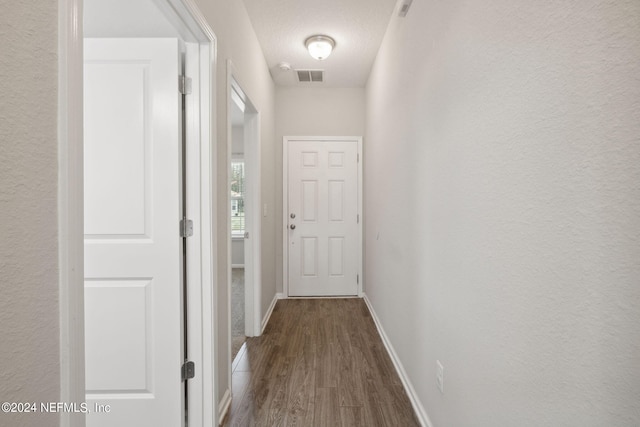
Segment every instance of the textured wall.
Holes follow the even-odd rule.
[[[278,87],[276,91],[276,136],[281,143],[283,136],[322,135],[335,135],[339,136],[360,135],[364,132],[365,114],[365,93],[364,88],[334,88],[312,87]]]
[[[0,47],[2,54],[0,65],[0,92],[2,96],[0,109],[0,402],[47,402],[59,400],[59,343],[57,242],[57,2],[47,2],[37,5],[3,0],[0,4]],[[27,426],[58,425],[58,415],[8,414],[0,413],[0,425],[14,427]]]
[[[406,19],[393,18],[367,85],[367,127],[365,138],[366,290],[434,426],[639,426],[640,418],[640,1],[630,0],[541,2],[504,0],[483,2],[429,0],[414,2]],[[444,365],[444,394],[440,394],[435,382],[436,359]]]
[[[282,218],[282,157],[282,136],[363,136],[365,127],[365,88],[286,87],[276,87],[276,146],[275,163],[277,188],[275,204],[276,219]],[[282,220],[276,220],[276,273],[278,288],[278,292],[283,292],[282,273],[283,260],[282,229]]]

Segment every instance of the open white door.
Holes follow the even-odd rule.
[[[305,140],[290,138],[285,141],[287,157],[285,174],[287,181],[285,206],[288,262],[288,296],[354,296],[359,294],[359,269],[361,247],[359,226],[358,139]]]
[[[180,99],[178,81],[180,60],[178,41],[174,39],[85,39],[85,118],[85,174],[85,315],[86,399],[91,412],[87,417],[87,426],[151,427],[184,425],[184,386],[180,379],[183,354],[181,283],[182,279],[182,243],[179,232],[181,213],[181,188]]]

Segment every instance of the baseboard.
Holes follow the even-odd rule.
[[[227,413],[230,407],[231,401],[231,394],[230,389],[227,389],[224,394],[219,404],[219,418],[218,425],[222,424]]]
[[[262,334],[264,331],[277,302],[277,300],[285,298],[283,297],[285,296],[281,293],[276,293],[269,307],[262,320],[260,333]]]
[[[412,384],[396,352],[387,336],[375,311],[365,292],[363,294],[363,298],[368,308],[387,351],[393,363],[405,389],[418,419],[420,423],[423,427],[434,427],[425,409],[419,400]]]
[[[244,264],[232,264],[231,267],[232,269],[237,268],[245,269],[244,268]]]

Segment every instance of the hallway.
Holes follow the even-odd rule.
[[[179,420],[186,411],[191,427],[212,427],[226,416],[226,425],[419,425],[433,427],[640,426],[640,6],[639,0],[565,2],[360,0],[349,1],[61,0],[54,2],[5,2],[3,13],[0,125],[0,216],[2,220],[0,325],[0,393],[7,402],[59,402],[67,406],[123,391],[144,408],[122,423],[114,407],[104,425],[123,427],[177,426],[144,405],[166,389],[166,410]],[[289,296],[287,235],[291,231],[285,196],[285,137],[362,137],[362,208],[355,220],[362,225],[361,274],[355,277],[370,314],[361,300],[281,300]],[[265,336],[248,339],[234,365],[231,349],[230,163],[234,156],[232,104],[235,78],[257,113],[251,132],[256,144],[255,252],[253,300],[245,314],[256,333],[267,325]],[[186,39],[171,58],[195,57],[163,79],[174,108],[147,89],[156,76],[146,60],[114,61],[118,73],[105,72],[100,59],[84,70],[92,52],[85,39]],[[104,126],[104,147],[123,151],[107,156],[89,146],[84,85],[93,75],[123,77],[116,91],[96,84],[114,103],[95,105],[95,118],[114,110],[125,117],[126,126]],[[152,267],[173,267],[163,282],[155,272],[133,271],[143,255],[115,251],[124,261],[101,262],[124,270],[103,275],[84,249],[111,250],[121,243],[142,250],[162,241],[156,229],[167,235],[167,246]],[[0,426],[92,427],[85,413],[55,412],[44,414],[0,413]],[[194,130],[183,155],[178,136],[154,146],[156,136],[168,136],[166,115]],[[335,41],[330,58],[315,60],[306,46],[317,34]],[[122,222],[116,227],[85,218],[86,199],[102,217]],[[183,372],[190,375],[186,361],[196,365],[185,410]],[[120,191],[90,185],[91,174],[120,185]],[[191,197],[178,204],[185,180],[196,180]],[[184,120],[177,96],[185,102],[198,120]],[[84,313],[106,320],[100,334]],[[155,309],[161,291],[172,310]],[[113,372],[95,368],[91,359],[110,363]],[[153,205],[170,193],[172,209]],[[372,317],[392,358],[393,367],[372,323]],[[116,134],[122,130],[136,137],[134,144]],[[166,369],[153,354],[171,357]],[[181,292],[185,270],[191,292]],[[90,304],[104,301],[101,317]],[[155,154],[172,169],[155,166]],[[154,338],[170,336],[166,349]],[[184,158],[186,177],[175,169]],[[309,82],[312,70],[323,79]],[[161,214],[167,223],[154,229]],[[92,169],[90,158],[104,160]]]
[[[261,337],[249,338],[233,364],[233,401],[223,426],[273,426],[277,425],[298,426],[408,426],[419,425],[404,389],[377,331],[367,307],[362,299],[294,299],[278,301],[265,332]]]

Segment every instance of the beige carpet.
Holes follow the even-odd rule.
[[[244,284],[244,268],[233,268],[232,271],[231,308],[232,336],[232,360],[234,359],[240,349],[246,338],[244,334],[245,324],[245,315],[244,311],[245,307]]]
[[[243,335],[243,336],[232,337],[232,361],[234,360],[245,341],[246,341],[246,337]]]

